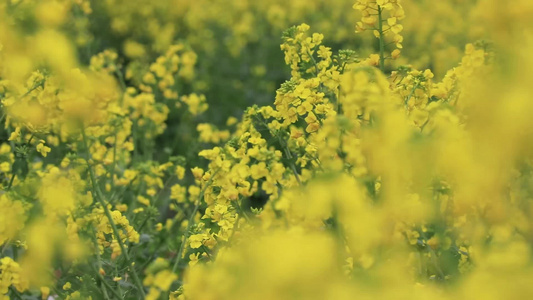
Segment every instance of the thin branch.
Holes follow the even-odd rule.
[[[99,188],[96,183],[96,177],[90,163],[90,152],[85,131],[85,128],[82,127],[81,131],[83,142],[86,151],[86,160],[92,186],[93,191],[97,200],[103,208],[107,218],[112,228],[114,234],[131,271],[136,285],[140,292],[143,300],[145,298],[145,294],[143,286],[132,263],[127,251],[126,247],[124,243],[120,237],[119,231],[114,221],[110,211],[105,202],[103,194]]]

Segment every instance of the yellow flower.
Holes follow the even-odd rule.
[[[197,264],[199,260],[199,257],[200,253],[196,253],[196,254],[193,253],[189,255],[189,263],[188,263],[190,267],[191,267]]]
[[[11,133],[9,138],[8,141],[13,141],[18,139],[21,135],[20,131],[21,131],[20,127],[16,127],[14,132]]]
[[[0,163],[0,171],[6,173],[10,171],[11,169],[11,164],[8,162],[4,162]]]
[[[186,188],[178,184],[176,184],[171,187],[171,193],[170,197],[171,199],[175,199],[178,203],[182,203],[185,202],[186,192]]]
[[[40,140],[37,146],[36,145],[36,149],[43,157],[47,157],[48,153],[52,150],[50,149],[52,148],[45,146],[45,142],[44,140]]]
[[[198,167],[194,167],[196,168],[192,168],[191,171],[193,175],[196,180],[200,180],[202,177],[204,173],[204,170]]]
[[[208,235],[206,234],[194,234],[196,235],[191,235],[188,240],[189,244],[192,249],[196,249],[201,247],[203,244],[204,240],[206,240],[208,239]]]
[[[169,270],[162,270],[155,275],[154,282],[154,286],[158,288],[163,291],[168,291],[172,282],[178,278],[176,274]]]
[[[0,259],[0,296],[7,294],[10,286],[13,286],[18,292],[23,292],[29,288],[29,283],[25,277],[21,276],[22,269],[20,265],[11,258],[6,256]]]
[[[175,172],[176,176],[179,180],[182,180],[184,178],[185,172],[185,168],[182,166],[178,166],[180,165],[176,166]]]
[[[51,288],[47,287],[44,286],[40,288],[41,294],[41,299],[46,300],[50,294],[50,289]]]
[[[400,57],[401,51],[398,49],[396,49],[392,51],[391,56],[394,59],[396,59]]]
[[[150,200],[147,198],[141,195],[138,195],[137,197],[137,201],[142,204],[146,206],[150,206]]]

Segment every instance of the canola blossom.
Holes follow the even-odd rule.
[[[528,71],[533,68],[533,2],[529,0],[502,1],[492,0],[275,0],[267,1],[193,0],[0,0],[0,299],[266,299],[529,299],[533,297],[533,119],[533,92]]]

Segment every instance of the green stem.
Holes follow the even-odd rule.
[[[384,55],[385,49],[384,37],[383,26],[382,9],[381,6],[378,6],[378,22],[379,42],[379,52],[380,60],[379,62],[381,71],[384,72],[385,70],[385,59]]]
[[[17,261],[18,259],[18,249],[16,245],[14,244],[13,243],[12,248],[13,260]]]
[[[113,294],[113,295],[119,299],[123,299],[123,298],[108,282],[104,279],[102,275],[99,275],[100,278],[102,282]]]
[[[114,133],[113,155],[113,160],[110,172],[111,184],[111,190],[115,189],[114,188],[114,177],[116,165],[117,147],[117,138],[118,130],[116,127]],[[127,87],[124,80],[124,77],[121,71],[117,68],[115,71],[116,76],[118,77],[119,81],[122,91],[121,95],[119,99],[119,107],[122,109],[124,97]]]
[[[145,299],[145,294],[143,286],[132,263],[125,246],[121,238],[120,237],[118,229],[114,221],[110,211],[105,202],[103,194],[96,184],[96,177],[90,163],[90,152],[85,131],[86,130],[82,127],[81,131],[84,145],[86,152],[86,157],[87,165],[89,172],[91,183],[94,195],[97,200],[103,208],[110,225],[111,225],[113,233],[115,236],[123,254],[132,272],[132,275],[137,286],[142,296],[141,299]]]
[[[153,199],[154,199],[153,206],[157,208],[157,207],[159,203],[160,198],[161,200],[161,195],[164,190],[169,186],[173,179],[174,179],[175,175],[171,175],[164,184],[162,189],[158,191],[159,192],[155,195]]]
[[[116,165],[117,147],[117,130],[115,130],[114,135],[113,155],[113,159],[110,172],[111,187],[111,191],[113,191],[115,186],[114,179]]]
[[[203,247],[201,247],[207,255],[210,260],[213,261],[212,255],[209,253],[209,249],[204,245],[201,246]]]
[[[123,92],[125,92],[127,88],[124,78],[123,74],[120,69],[119,70],[117,66],[115,73],[118,79],[120,85]],[[123,95],[120,99],[120,106],[122,106],[123,99]]]
[[[43,80],[39,82],[34,84],[27,92],[20,97],[20,99],[21,99],[25,97],[38,88],[42,86],[43,86],[45,81]]]
[[[416,90],[419,86],[419,82],[417,82],[414,86],[408,97],[405,101],[405,106],[407,110],[408,106],[408,103],[410,99],[411,99],[414,94]]]
[[[338,91],[337,100],[336,98],[335,105],[335,111],[338,113],[336,114],[341,114],[341,95],[342,91],[341,86],[339,83]]]
[[[27,143],[26,142],[27,146],[30,146],[31,142],[35,136],[35,133],[32,133]]]
[[[10,240],[8,240],[10,239],[6,240],[4,245],[3,246],[1,252],[0,250],[0,255],[3,255],[4,252],[9,245],[10,244]]]
[[[297,181],[300,186],[302,185],[299,175],[294,164],[292,160],[293,158],[286,142],[283,142],[283,141],[279,135],[278,136],[279,142],[284,145],[283,149],[289,161],[289,164]]]
[[[6,190],[9,191],[12,186],[13,183],[16,175],[14,172],[11,177],[10,181]]]
[[[102,274],[100,274],[100,269],[103,269],[101,261],[101,257],[99,252],[98,243],[96,239],[96,235],[94,231],[92,237],[94,244],[96,248],[97,260],[98,267],[99,269],[95,271],[100,279],[102,284],[106,286],[115,296],[118,299],[122,299],[122,296],[105,280]],[[107,293],[107,290],[103,286],[101,287],[106,298],[106,299],[110,299]]]
[[[23,299],[18,291],[12,286],[10,287],[12,294],[13,295],[17,298],[16,299],[22,300]]]
[[[315,68],[316,76],[318,76],[319,72],[318,64],[317,63],[312,53],[308,50],[308,55],[313,63],[313,64]]]
[[[133,158],[132,160],[134,163],[137,162],[137,157],[138,159],[139,152],[138,148],[139,140],[137,132],[138,124],[137,126],[137,121],[134,121],[132,125],[132,129],[133,147]]]
[[[101,284],[100,286],[103,292],[104,296],[106,300],[110,300],[109,296],[107,292],[106,287],[105,289],[103,282],[106,280],[103,280],[101,276],[99,276],[101,279]]]
[[[177,257],[172,269],[172,270],[174,274],[177,270],[178,266],[187,241],[188,236],[193,224],[195,216],[198,210],[205,193],[206,189],[210,186],[214,178],[218,172],[218,170],[213,173],[200,192],[199,196],[195,204],[195,206],[189,218],[188,222],[187,227],[183,236],[183,240],[180,246],[180,248],[177,254]]]
[[[265,122],[258,117],[255,118],[264,125],[268,130],[271,135],[278,138],[279,142],[283,149],[288,160],[289,160],[289,164],[297,181],[300,186],[302,185],[299,175],[293,162],[292,161],[293,157],[292,156],[289,148],[288,147],[288,143],[283,140],[280,135],[277,134],[272,131]]]
[[[420,231],[422,238],[424,238],[424,244],[427,250],[430,252],[431,256],[431,260],[435,267],[441,278],[441,280],[444,280],[445,279],[445,275],[439,264],[439,262],[436,253],[427,243],[428,239],[422,231]]]
[[[240,202],[241,200],[239,196],[239,198],[236,202],[235,200],[236,206],[237,208],[240,214],[240,215],[244,216],[245,219],[249,222],[251,222],[251,220],[249,216],[247,215],[242,207],[241,203]]]

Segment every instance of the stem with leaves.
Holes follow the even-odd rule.
[[[384,54],[385,50],[385,45],[383,27],[383,21],[382,10],[381,6],[378,5],[378,22],[379,42],[379,61],[380,69],[383,73],[385,70],[385,58]]]
[[[189,232],[193,225],[195,216],[197,212],[204,197],[205,192],[212,182],[214,178],[218,172],[218,170],[213,173],[209,179],[205,184],[201,190],[198,198],[195,204],[195,206],[189,218],[188,222],[187,227],[183,236],[181,244],[177,254],[176,260],[172,268],[172,272],[176,272],[178,268],[180,260],[189,236]]]
[[[119,231],[114,221],[110,211],[105,202],[103,194],[100,189],[97,185],[96,181],[96,177],[90,163],[90,150],[88,144],[84,126],[83,128],[82,126],[81,131],[83,142],[85,148],[86,160],[91,182],[93,194],[97,200],[103,208],[106,216],[112,228],[113,233],[116,238],[118,243],[131,271],[135,284],[139,290],[144,300],[145,294],[143,286],[139,278],[128,253],[125,245],[121,238],[120,239]]]

